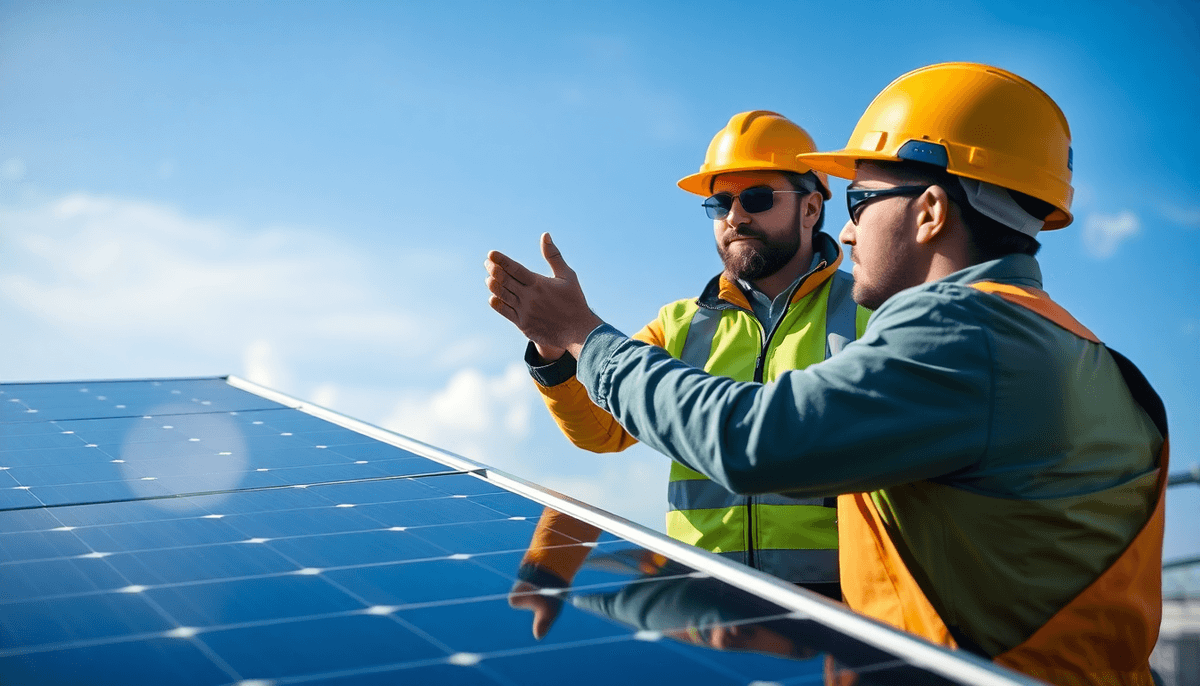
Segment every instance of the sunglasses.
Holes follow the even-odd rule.
[[[877,189],[860,188],[856,189],[847,189],[846,193],[848,214],[853,224],[857,225],[861,214],[866,205],[872,201],[893,196],[918,195],[928,189],[930,185],[911,185]]]
[[[748,213],[758,213],[770,210],[774,204],[773,196],[777,193],[785,193],[806,194],[813,191],[790,191],[776,190],[768,186],[763,185],[747,188],[736,196],[744,211]],[[733,194],[725,192],[712,195],[702,203],[707,215],[711,219],[724,219],[732,209],[734,198]]]

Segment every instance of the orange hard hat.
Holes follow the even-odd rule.
[[[1070,132],[1066,118],[1055,102],[1034,84],[1006,70],[981,64],[955,62],[934,65],[911,71],[892,82],[875,98],[860,119],[845,148],[837,151],[799,154],[801,162],[838,177],[853,178],[857,160],[914,161],[936,164],[950,173],[1023,193],[1050,204],[1056,209],[1045,220],[1044,229],[1063,228],[1071,223],[1072,169],[1073,165]]]
[[[785,117],[774,112],[760,110],[740,113],[733,116],[725,127],[713,138],[699,171],[678,181],[680,189],[702,196],[710,195],[712,177],[723,173],[741,171],[776,171],[803,174],[813,170],[807,163],[799,159],[797,155],[816,151],[815,143],[806,131]],[[831,198],[827,176],[818,170],[819,190],[825,199]]]

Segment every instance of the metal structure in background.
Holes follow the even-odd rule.
[[[43,384],[0,384],[0,645],[0,684],[340,684],[414,683],[463,684],[812,684],[853,675],[856,684],[960,684],[1008,686],[1035,682],[969,654],[951,652],[848,611],[840,605],[487,466],[231,377]],[[553,551],[589,553],[573,588],[531,591],[556,603],[561,615],[542,641],[532,638],[530,614],[509,607],[510,589],[544,505],[605,531],[596,544],[573,541]]]
[[[1162,679],[1165,686],[1200,686],[1200,556],[1163,562],[1163,617],[1159,640],[1151,659],[1152,666]],[[1200,465],[1193,465],[1190,470],[1175,473],[1169,477],[1168,488],[1200,484]]]

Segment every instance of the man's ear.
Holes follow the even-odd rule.
[[[941,186],[933,185],[918,197],[914,204],[917,228],[915,239],[918,244],[928,244],[947,232],[950,219],[950,201],[945,191]]]
[[[812,192],[802,198],[801,215],[802,227],[806,230],[812,230],[820,216],[823,204],[823,199],[820,192]]]

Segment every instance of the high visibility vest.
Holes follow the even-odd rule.
[[[784,371],[801,369],[835,354],[848,342],[857,338],[860,310],[851,298],[852,276],[834,269],[823,284],[793,302],[771,332],[765,330],[748,306],[719,297],[720,278],[713,279],[700,299],[680,301],[666,307],[660,314],[666,349],[675,357],[709,373],[742,381],[770,382]],[[838,583],[837,498],[792,498],[782,494],[740,496],[679,463],[672,463],[668,491],[667,533],[672,537],[795,583]]]
[[[1165,493],[1169,455],[1165,409],[1161,401],[1137,368],[1122,356],[1109,350],[1134,399],[1146,412],[1164,438],[1158,461],[1157,503],[1150,516],[1125,550],[1085,588],[1021,643],[991,658],[997,663],[1060,686],[1152,686],[1148,660],[1157,638],[1161,615],[1161,570]],[[926,589],[918,579],[927,579],[918,562],[900,552],[871,493],[840,495],[838,505],[842,538],[841,557],[843,595],[850,608],[943,645],[960,648],[967,638],[949,628],[928,598],[935,589]],[[1082,338],[1098,343],[1098,338],[1038,289],[984,282],[971,285],[1037,313]],[[934,489],[940,486],[916,484],[916,489]]]

